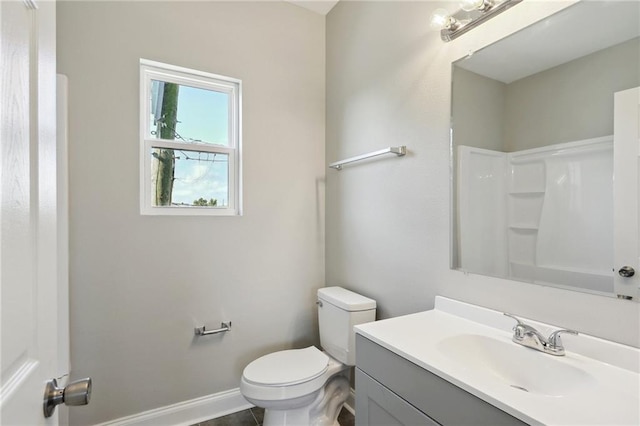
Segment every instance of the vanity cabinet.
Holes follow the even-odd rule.
[[[415,426],[419,425],[438,426],[439,424],[362,371],[356,367],[356,386],[358,390],[356,394],[356,425],[379,426],[395,426],[410,425]]]
[[[386,426],[399,425],[453,425],[457,426],[468,425],[525,425],[527,424],[417,365],[357,333],[356,341],[356,425],[382,425]]]

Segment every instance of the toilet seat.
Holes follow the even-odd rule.
[[[329,362],[329,356],[312,346],[307,348],[280,351],[268,354],[257,359],[249,364],[245,369],[243,373],[243,379],[249,383],[260,386],[290,386],[310,381],[324,374],[328,368]]]
[[[282,351],[266,355],[254,361],[246,367],[241,378],[240,388],[242,395],[255,405],[265,408],[273,408],[272,403],[280,406],[284,403],[290,408],[310,403],[324,386],[329,378],[349,368],[349,367],[332,358],[325,353],[314,347],[295,350],[281,358],[278,354],[290,351]],[[272,367],[276,372],[289,366],[283,360],[290,356],[302,365],[302,360],[310,359],[308,369],[297,377],[287,376],[288,372],[278,377],[274,375],[275,379],[270,378],[261,372]],[[292,380],[288,383],[279,385],[272,382]],[[261,381],[273,383],[257,383]]]

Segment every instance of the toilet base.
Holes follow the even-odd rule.
[[[311,404],[298,408],[285,410],[281,410],[270,408],[265,408],[264,421],[262,426],[339,426],[337,418],[341,410],[349,395],[350,388],[348,378],[341,374],[338,374],[330,379],[326,385],[318,392],[318,394]]]

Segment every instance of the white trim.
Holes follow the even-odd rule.
[[[58,361],[56,377],[60,377],[70,372],[70,345],[69,312],[69,184],[68,161],[68,79],[66,75],[56,74],[56,80],[57,144],[57,219],[58,269],[58,298],[57,302],[58,310]]]
[[[38,5],[36,1],[34,0],[23,0],[27,8],[32,10],[36,10],[38,9]]]
[[[147,67],[156,69],[161,72],[164,71],[170,71],[178,73],[184,73],[188,75],[196,75],[201,77],[224,80],[235,83],[240,85],[242,81],[238,79],[231,77],[200,71],[178,66],[172,65],[146,59],[140,58],[140,64]]]
[[[149,81],[156,80],[156,81],[172,83],[179,85],[184,86],[223,93],[228,95],[232,95],[238,83],[232,82],[228,82],[219,78],[214,80],[213,77],[207,77],[212,80],[203,81],[204,77],[198,76],[194,77],[183,73],[172,72],[172,73],[159,71],[154,68],[150,68],[143,65],[143,69],[144,69]]]
[[[242,122],[242,84],[241,80],[224,76],[144,59],[140,59],[140,201],[140,214],[145,215],[161,215],[174,216],[178,215],[201,216],[242,216],[242,172],[241,168]],[[187,142],[150,138],[149,119],[149,92],[152,78],[153,79],[229,94],[229,135],[228,146],[208,143]],[[207,207],[153,206],[151,202],[151,168],[150,147],[177,149],[205,152],[219,152],[228,156],[228,198],[225,207]]]
[[[11,399],[13,395],[20,387],[36,370],[40,363],[39,361],[29,358],[23,360],[18,369],[0,385],[0,407],[4,406]]]
[[[253,407],[241,394],[239,388],[234,389],[162,407],[99,424],[94,426],[183,426],[193,425],[211,419],[220,417]]]
[[[197,142],[187,143],[179,141],[172,141],[161,139],[145,139],[144,141],[146,153],[149,149],[156,148],[165,148],[177,150],[182,150],[194,152],[200,152],[219,153],[231,156],[237,151],[233,148],[221,145]]]

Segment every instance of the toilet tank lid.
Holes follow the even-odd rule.
[[[374,300],[338,286],[331,287],[327,287],[318,289],[318,298],[347,311],[359,311],[375,309],[376,307],[376,301]]]

